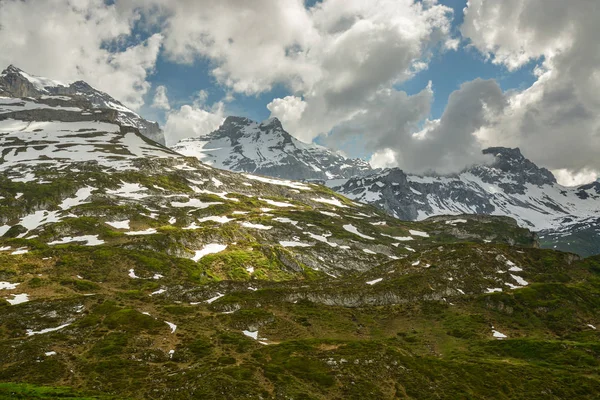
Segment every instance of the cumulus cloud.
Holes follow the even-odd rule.
[[[559,179],[565,183],[578,181],[583,177],[590,178],[600,170],[600,96],[600,47],[596,44],[600,33],[600,9],[595,1],[575,0],[569,2],[538,0],[512,0],[497,2],[470,0],[461,33],[470,39],[472,44],[493,62],[514,70],[533,60],[540,60],[535,70],[538,79],[531,87],[519,92],[507,93],[508,107],[490,124],[481,130],[480,138],[485,144],[517,146],[532,160],[551,169],[560,170]]]
[[[255,94],[271,90],[276,85],[283,85],[291,91],[292,95],[282,99],[275,99],[269,106],[273,116],[277,116],[284,120],[291,133],[304,140],[309,141],[364,110],[367,102],[382,89],[389,89],[426,67],[433,48],[455,48],[457,43],[450,35],[452,10],[433,1],[417,2],[410,0],[325,0],[307,9],[303,0],[278,1],[262,0],[241,3],[235,0],[213,0],[169,2],[165,0],[154,0],[154,4],[159,4],[167,15],[162,32],[165,36],[164,47],[166,53],[173,61],[191,63],[200,58],[209,59],[213,66],[211,72],[218,82],[234,93]]]
[[[571,171],[564,169],[559,169],[550,171],[556,176],[558,182],[559,182],[565,186],[578,186],[589,183],[593,182],[599,178],[599,176],[597,172],[586,169],[576,173],[572,173]]]
[[[155,91],[155,95],[153,100],[152,107],[164,110],[169,110],[171,109],[169,101],[167,94],[167,89],[165,86],[161,85],[157,87]]]
[[[133,37],[132,31],[141,14],[130,5],[120,2],[110,5],[103,1],[85,0],[72,1],[64,0],[30,0],[26,1],[6,0],[0,3],[0,65],[13,64],[33,74],[45,76],[64,81],[84,80],[101,90],[106,91],[130,107],[139,108],[143,103],[143,97],[150,88],[147,78],[154,68],[163,38],[161,34],[155,34],[144,40]]]
[[[389,148],[384,148],[386,149],[379,150],[372,154],[369,160],[370,165],[374,168],[388,168],[397,166],[396,152]]]
[[[477,137],[481,128],[489,125],[507,106],[505,95],[494,80],[477,80],[463,84],[460,89],[452,93],[445,111],[439,120],[426,120],[421,130],[417,128],[429,113],[429,106],[433,93],[430,85],[418,94],[410,97],[401,92],[386,91],[384,99],[375,99],[368,111],[364,114],[358,114],[341,126],[334,128],[332,138],[336,138],[339,129],[342,135],[353,131],[362,132],[366,146],[375,153],[371,161],[373,166],[399,166],[409,171],[419,173],[433,172],[442,173],[451,173],[458,172],[471,164],[488,161],[481,153],[482,145]]]
[[[164,128],[164,132],[167,146],[172,146],[182,139],[190,137],[200,137],[209,133],[217,129],[223,122],[225,118],[224,105],[222,102],[217,103],[208,109],[198,102],[193,103],[195,104],[182,106],[177,110],[173,111],[168,114],[166,123]]]
[[[465,84],[449,98],[448,106],[440,120],[427,121],[434,88],[428,87],[411,96],[395,88],[426,67],[432,54],[457,49],[461,41],[451,33],[452,10],[434,0],[323,0],[308,8],[303,0],[241,2],[237,0],[117,0],[111,3],[99,0],[0,0],[0,64],[15,64],[29,72],[67,81],[82,79],[137,109],[150,89],[148,77],[153,73],[159,53],[178,63],[193,63],[200,59],[209,61],[211,74],[227,93],[224,102],[234,101],[238,94],[255,95],[285,86],[290,95],[273,100],[268,106],[272,116],[280,117],[288,131],[306,142],[324,134],[324,142],[336,147],[346,139],[360,137],[361,149],[373,155],[373,162],[418,171],[433,169],[447,173],[481,160],[478,150],[489,145],[519,146],[531,160],[559,172],[561,182],[576,181],[600,172],[600,68],[599,26],[600,8],[592,0],[509,0],[503,1],[469,0],[461,30],[462,38],[491,62],[513,71],[535,62],[536,82],[527,89],[503,93],[495,82],[478,80]],[[206,93],[201,93],[194,103],[168,112],[167,130],[171,143],[185,136],[200,135],[217,127],[223,117],[223,105],[208,107]],[[154,108],[170,111],[166,89],[159,86],[152,99]]]
[[[559,182],[569,186],[596,180],[600,169],[600,97],[600,48],[595,44],[600,31],[597,22],[600,18],[600,9],[587,0],[568,2],[537,0],[511,0],[500,2],[481,0],[471,0],[468,4],[461,32],[490,62],[504,66],[511,72],[533,61],[538,63],[533,72],[538,79],[531,87],[521,90],[503,92],[495,81],[478,79],[464,84],[450,96],[441,120],[427,121],[422,129],[407,133],[407,129],[391,129],[386,135],[383,127],[367,126],[362,129],[369,134],[371,143],[375,138],[369,132],[381,132],[381,140],[371,144],[376,152],[372,162],[377,163],[383,158],[388,165],[394,164],[413,172],[437,171],[441,173],[456,172],[475,163],[485,162],[480,153],[483,148],[497,145],[521,148],[523,153],[537,163],[553,170]],[[391,126],[391,122],[382,115],[376,117]],[[361,122],[354,117],[350,122]]]
[[[307,11],[302,0],[277,1],[267,0],[258,0],[250,2],[242,2],[235,0],[183,0],[177,1],[163,0],[155,0],[163,9],[168,16],[164,22],[165,46],[166,54],[174,61],[185,63],[192,63],[199,58],[207,58],[214,62],[213,75],[220,83],[239,93],[252,94],[270,90],[277,83],[284,83],[296,87],[304,86],[304,80],[311,80],[320,71],[307,60],[305,50],[316,34]]]
[[[271,117],[276,117],[281,121],[284,126],[292,126],[298,123],[301,119],[305,109],[306,109],[306,103],[300,97],[292,96],[286,96],[284,99],[277,98],[267,105],[267,109],[271,112]]]

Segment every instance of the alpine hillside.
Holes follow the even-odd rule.
[[[358,159],[349,159],[318,145],[301,142],[285,131],[277,118],[272,118],[260,123],[241,117],[227,117],[219,129],[205,136],[185,139],[176,144],[172,149],[182,154],[195,157],[212,166],[233,171],[253,173],[293,180],[324,180],[351,178],[373,172],[369,164],[365,161]]]
[[[74,102],[86,100],[93,112],[100,109],[112,109],[116,111],[119,124],[137,128],[141,134],[161,144],[165,143],[164,134],[157,123],[146,120],[109,95],[93,88],[84,81],[78,81],[68,84],[46,78],[31,75],[10,64],[0,75],[0,96],[14,98],[29,98],[25,100],[44,101],[59,104],[58,102]],[[18,110],[14,108],[10,111]]]
[[[401,221],[370,205],[358,203],[317,184],[221,170],[179,154],[141,135],[138,129],[123,122],[117,109],[94,107],[87,97],[47,95],[34,98],[0,96],[0,398],[145,399],[454,399],[463,397],[505,399],[594,399],[600,391],[600,332],[600,259],[539,248],[537,236],[508,217],[483,215],[435,217],[420,221]]]

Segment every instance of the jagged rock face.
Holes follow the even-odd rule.
[[[557,184],[557,182],[553,174],[545,168],[540,168],[532,162],[524,157],[518,148],[513,149],[500,147],[493,147],[483,150],[483,154],[488,154],[494,156],[494,161],[490,169],[486,166],[480,167],[475,167],[471,169],[472,173],[481,177],[484,182],[494,183],[499,181],[500,176],[510,174],[512,182],[507,183],[498,183],[507,193],[516,193],[523,194],[525,191],[525,185],[529,183],[537,186]]]
[[[75,102],[87,101],[93,109],[112,109],[118,111],[117,120],[120,125],[133,127],[139,130],[141,134],[161,144],[165,144],[164,134],[156,122],[147,121],[104,92],[98,91],[85,82],[79,81],[69,84],[64,83],[41,77],[35,77],[11,65],[0,74],[0,96],[18,98],[27,97],[40,100],[46,100],[56,97],[70,98]]]
[[[349,178],[353,176],[361,176],[373,172],[368,163],[357,159],[348,159],[321,146],[301,142],[284,130],[279,120],[275,118],[259,123],[240,117],[228,117],[219,129],[203,137],[186,139],[173,146],[173,150],[189,156],[193,156],[216,167],[234,171],[255,173],[287,179],[301,180],[305,179],[324,180]]]
[[[424,176],[408,175],[398,169],[390,169],[364,177],[353,178],[333,189],[353,199],[377,206],[397,218],[409,220],[420,220],[437,215],[478,214],[505,215],[516,219],[521,226],[537,231],[543,231],[547,234],[560,231],[566,239],[569,227],[585,226],[594,236],[588,240],[599,240],[595,229],[589,230],[589,220],[600,213],[600,182],[573,188],[564,187],[558,184],[551,172],[544,168],[540,168],[521,154],[520,150],[495,147],[483,151],[496,157],[490,165],[478,165],[454,176]],[[557,243],[551,242],[553,248]]]

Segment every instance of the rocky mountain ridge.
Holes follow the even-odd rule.
[[[542,241],[542,245],[588,254],[598,254],[600,250],[597,245],[600,232],[600,227],[597,223],[600,212],[600,183],[596,182],[578,187],[564,187],[558,184],[554,176],[547,169],[538,167],[522,155],[519,149],[511,149],[495,147],[483,151],[494,157],[494,161],[487,165],[475,166],[459,174],[451,176],[423,176],[409,175],[398,169],[390,169],[361,178],[353,178],[333,189],[359,202],[372,204],[398,218],[408,220],[422,220],[435,215],[482,214],[509,216],[516,219],[521,226],[539,232],[542,238],[551,240]],[[571,240],[572,236],[586,230],[585,240]]]
[[[171,148],[182,154],[195,157],[212,166],[233,171],[254,173],[286,179],[299,180],[320,180],[341,179],[364,175],[372,172],[370,165],[363,160],[346,158],[319,145],[301,142],[284,130],[279,120],[274,118],[258,123],[243,117],[228,117],[218,130],[202,137],[184,139]]]
[[[161,144],[165,144],[164,134],[157,123],[146,120],[136,113],[106,93],[99,91],[83,81],[78,81],[68,84],[42,77],[33,76],[10,64],[0,75],[0,96],[12,98],[26,98],[44,101],[52,100],[57,101],[68,101],[76,103],[83,101],[88,101],[91,109],[111,109],[116,111],[119,124],[136,128],[145,136]]]

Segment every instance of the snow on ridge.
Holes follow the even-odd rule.
[[[249,179],[271,184],[289,187],[294,189],[303,190],[312,190],[310,187],[302,183],[293,181],[271,178],[248,174],[244,174],[242,175]]]
[[[348,206],[344,205],[339,199],[332,197],[329,199],[318,197],[320,198],[312,198],[312,200],[318,202],[327,204],[342,208],[348,208]]]

